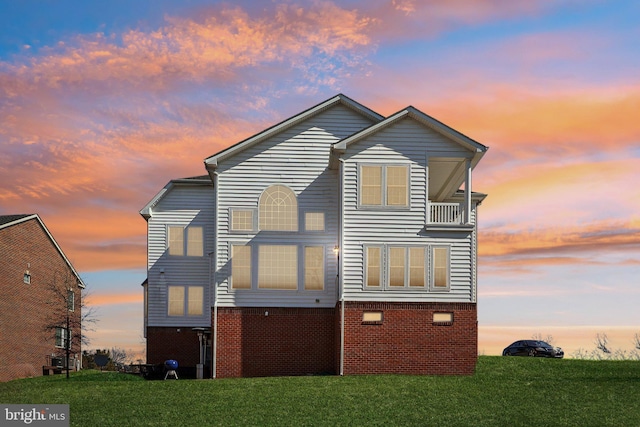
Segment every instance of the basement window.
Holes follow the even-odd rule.
[[[437,313],[433,313],[433,324],[440,325],[452,325],[453,323],[453,313],[451,312],[435,312]]]
[[[383,322],[383,312],[379,311],[365,311],[364,313],[363,311],[362,322],[364,324],[382,324]]]

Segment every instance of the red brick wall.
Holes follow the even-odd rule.
[[[335,373],[335,309],[269,308],[218,308],[217,377],[239,377],[280,376]]]
[[[196,332],[192,330],[192,327],[147,327],[147,363],[152,364],[161,364],[165,361],[171,359],[178,361],[179,367],[195,367],[199,362],[199,339]]]
[[[451,303],[361,303],[348,302],[345,306],[345,331],[344,374],[422,374],[469,375],[474,373],[477,357],[477,313],[475,304]],[[362,319],[363,311],[383,311],[383,321],[379,324],[363,324]],[[433,312],[453,312],[453,322],[449,324],[433,324]]]
[[[37,219],[32,219],[0,230],[0,291],[2,295],[0,299],[0,324],[3,328],[0,332],[0,382],[18,378],[42,375],[42,366],[47,364],[47,356],[53,354],[64,356],[64,349],[55,347],[55,330],[47,330],[47,327],[58,323],[64,327],[64,315],[54,314],[55,311],[64,313],[65,302],[51,290],[50,286],[55,280],[58,285],[64,286],[64,277],[74,290],[76,311],[71,312],[73,324],[80,325],[81,292],[71,271]],[[72,331],[74,337],[71,356],[81,353],[79,327]],[[24,284],[23,276],[28,267],[31,274],[31,284]]]

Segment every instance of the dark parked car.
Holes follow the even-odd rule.
[[[532,340],[521,340],[513,343],[503,350],[503,356],[519,356],[542,357],[562,358],[564,354],[563,350],[559,347],[554,347],[544,341]]]

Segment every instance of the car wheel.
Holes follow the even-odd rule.
[[[535,350],[529,350],[528,355],[528,356],[533,357],[535,357]]]

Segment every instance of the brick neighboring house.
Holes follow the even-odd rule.
[[[64,367],[66,359],[66,317],[68,313],[71,327],[71,365],[74,369],[81,353],[80,331],[82,290],[85,286],[80,277],[38,215],[0,215],[0,284],[2,296],[0,300],[0,324],[2,328],[0,335],[0,381],[43,375],[44,366]]]
[[[472,191],[472,171],[488,148],[410,106],[386,118],[340,94],[211,156],[204,161],[208,175],[172,180],[140,211],[148,226],[148,274],[144,286],[144,312],[148,363],[158,363],[171,358],[191,369],[202,361],[207,376],[222,377],[324,374],[472,374],[477,360],[477,209],[486,195]]]

